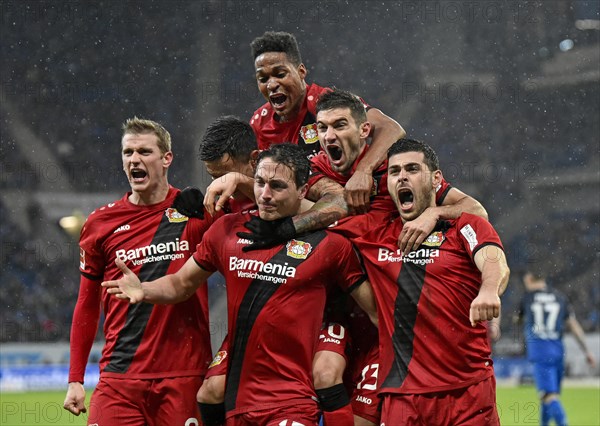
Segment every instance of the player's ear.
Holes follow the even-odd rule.
[[[360,138],[362,139],[366,139],[369,135],[371,131],[372,127],[370,122],[367,121],[360,124]]]
[[[438,187],[441,183],[443,179],[443,176],[441,170],[435,170],[432,174],[432,181],[433,187],[434,189]]]
[[[301,79],[304,80],[307,75],[308,72],[304,64],[302,62],[297,68],[298,73]]]
[[[173,158],[173,154],[171,151],[167,151],[164,155],[163,153],[162,161],[163,159],[163,167],[167,168],[171,165]]]
[[[304,199],[308,191],[308,183],[307,183],[303,185],[302,185],[299,190],[299,199]]]

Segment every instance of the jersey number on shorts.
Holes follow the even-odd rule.
[[[357,385],[357,389],[376,390],[377,384],[377,380],[378,370],[379,364],[372,364],[364,367],[362,371],[362,377],[361,381]]]

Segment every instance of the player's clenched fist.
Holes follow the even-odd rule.
[[[82,383],[76,382],[70,382],[68,386],[68,390],[63,406],[66,410],[77,416],[78,416],[82,413],[86,413],[85,400],[85,391],[83,387]]]
[[[144,299],[144,293],[139,279],[125,264],[121,259],[116,258],[115,263],[119,269],[123,272],[123,277],[118,280],[106,281],[102,282],[102,286],[106,288],[108,293],[114,295],[120,299],[129,299],[129,302],[133,304],[142,302]]]

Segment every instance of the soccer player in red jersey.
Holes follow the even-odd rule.
[[[436,154],[429,146],[414,140],[404,139],[391,146],[388,155],[388,190],[400,214],[399,218],[378,227],[354,241],[361,253],[376,295],[379,318],[380,359],[379,368],[380,395],[383,399],[381,422],[387,424],[420,425],[424,424],[447,425],[465,424],[499,425],[495,396],[495,382],[486,322],[500,314],[500,297],[507,284],[509,271],[500,239],[491,225],[481,217],[465,213],[455,220],[441,220],[416,252],[401,252],[397,246],[397,236],[406,222],[416,219],[429,207],[435,206],[435,188],[443,180]]]
[[[376,321],[370,284],[366,281],[355,253],[349,241],[338,235],[322,231],[302,235],[272,248],[243,252],[242,248],[249,244],[245,224],[257,213],[245,212],[222,217],[207,231],[193,258],[178,272],[149,283],[141,283],[120,259],[116,261],[124,274],[123,280],[103,282],[110,292],[133,303],[144,301],[158,303],[173,302],[189,297],[212,272],[218,270],[226,276],[228,304],[228,333],[230,337],[230,351],[225,398],[228,425],[285,424],[317,425],[318,409],[312,381],[311,366],[321,323],[321,316],[314,313],[323,311],[327,289],[332,285],[338,285],[355,297],[365,311]],[[302,149],[295,145],[279,144],[259,154],[254,190],[261,221],[277,221],[297,213],[306,191],[310,165]]]
[[[302,60],[295,36],[289,33],[268,31],[252,41],[251,48],[258,88],[267,102],[255,111],[250,121],[257,137],[259,149],[265,149],[274,144],[286,141],[297,144],[303,148],[309,157],[316,155],[320,149],[316,126],[316,106],[319,96],[330,89],[321,87],[314,83],[308,85],[305,80],[308,72]],[[345,188],[345,198],[351,213],[364,213],[368,210],[370,190],[372,186],[372,172],[384,161],[386,151],[392,143],[406,134],[398,123],[377,109],[369,107],[367,113],[371,126],[372,148],[369,153],[362,158]]]
[[[199,147],[199,157],[204,163],[208,172],[214,180],[206,191],[206,198],[217,193],[221,198],[216,203],[226,212],[237,212],[255,207],[253,188],[253,176],[258,152],[255,136],[249,124],[230,115],[219,118],[208,126]],[[226,339],[211,363],[205,379],[197,395],[203,420],[206,425],[218,425],[224,423],[224,411],[222,403],[224,399],[225,380],[228,358],[228,345]],[[343,211],[343,203],[342,188],[334,182],[326,178],[320,180],[313,188],[318,188],[319,194],[316,205],[306,200],[302,200],[301,211],[313,210],[313,215],[326,222],[321,228],[336,218],[327,219],[332,213],[323,213],[323,209]],[[314,382],[317,386],[317,394],[322,399],[333,400],[327,391],[321,396],[320,380],[325,372],[321,374],[322,357],[315,360],[314,366],[315,376]],[[252,182],[252,188],[245,187],[246,191],[236,191],[240,188],[244,189],[243,185],[231,187],[231,196],[222,192],[231,182],[245,180]],[[303,221],[302,215],[296,215],[293,220]],[[328,192],[327,188],[333,188],[336,190]],[[212,211],[211,204],[207,210]]]
[[[123,167],[132,190],[125,196],[92,212],[83,227],[80,239],[80,260],[81,284],[72,324],[69,383],[64,408],[76,415],[86,412],[84,382],[85,368],[98,326],[101,307],[105,313],[104,334],[106,341],[100,362],[100,380],[91,398],[88,423],[119,425],[198,424],[199,414],[194,395],[201,383],[211,358],[210,335],[208,324],[208,302],[205,288],[193,293],[190,298],[175,305],[160,305],[142,304],[134,306],[115,302],[99,284],[104,280],[116,279],[123,274],[115,265],[115,259],[127,260],[133,271],[144,279],[149,280],[177,271],[191,256],[211,222],[210,218],[190,217],[181,214],[175,207],[182,193],[168,184],[167,173],[173,159],[170,134],[164,127],[153,121],[134,118],[124,122],[121,142]],[[204,216],[200,209],[197,216]]]
[[[335,89],[322,95],[317,104],[317,129],[322,149],[320,153],[311,160],[313,172],[309,185],[325,177],[344,186],[353,174],[357,165],[371,147],[365,141],[371,129],[363,104],[355,95],[345,91]],[[344,322],[348,327],[351,341],[348,369],[354,389],[351,400],[356,425],[369,425],[378,424],[379,413],[377,407],[379,402],[376,391],[378,363],[377,334],[370,322],[356,307],[349,306],[350,313]],[[373,187],[371,193],[370,210],[367,214],[351,216],[337,222],[329,230],[340,233],[348,238],[358,237],[384,222],[389,221],[396,209],[387,189],[387,160],[373,172]],[[432,213],[433,221],[425,214],[415,220],[415,228],[420,229],[427,233],[423,238],[432,230],[438,217],[457,217],[463,210],[485,215],[485,210],[477,201],[451,186],[443,178],[436,190],[436,205],[431,207],[428,213]],[[322,354],[330,358],[329,366],[337,383],[341,380],[345,364],[335,360],[330,354],[335,352],[331,344],[323,346],[330,350]],[[413,234],[403,233],[399,244],[409,246],[412,242]]]

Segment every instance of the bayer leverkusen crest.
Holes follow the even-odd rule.
[[[224,361],[227,356],[227,351],[219,351],[214,357],[212,361],[209,366],[209,368],[219,365]]]
[[[178,223],[183,222],[188,220],[188,217],[180,213],[175,209],[173,208],[167,208],[165,211],[165,215],[166,215],[170,223]]]
[[[437,247],[441,246],[441,245],[445,239],[443,232],[439,231],[435,231],[437,232],[432,232],[422,244],[423,245],[430,247]]]
[[[309,124],[301,127],[300,130],[300,135],[306,144],[311,144],[319,141],[316,126],[316,124],[312,123],[314,124]]]
[[[287,254],[289,256],[298,259],[306,259],[309,254],[312,250],[312,246],[310,243],[292,239],[286,244]]]

